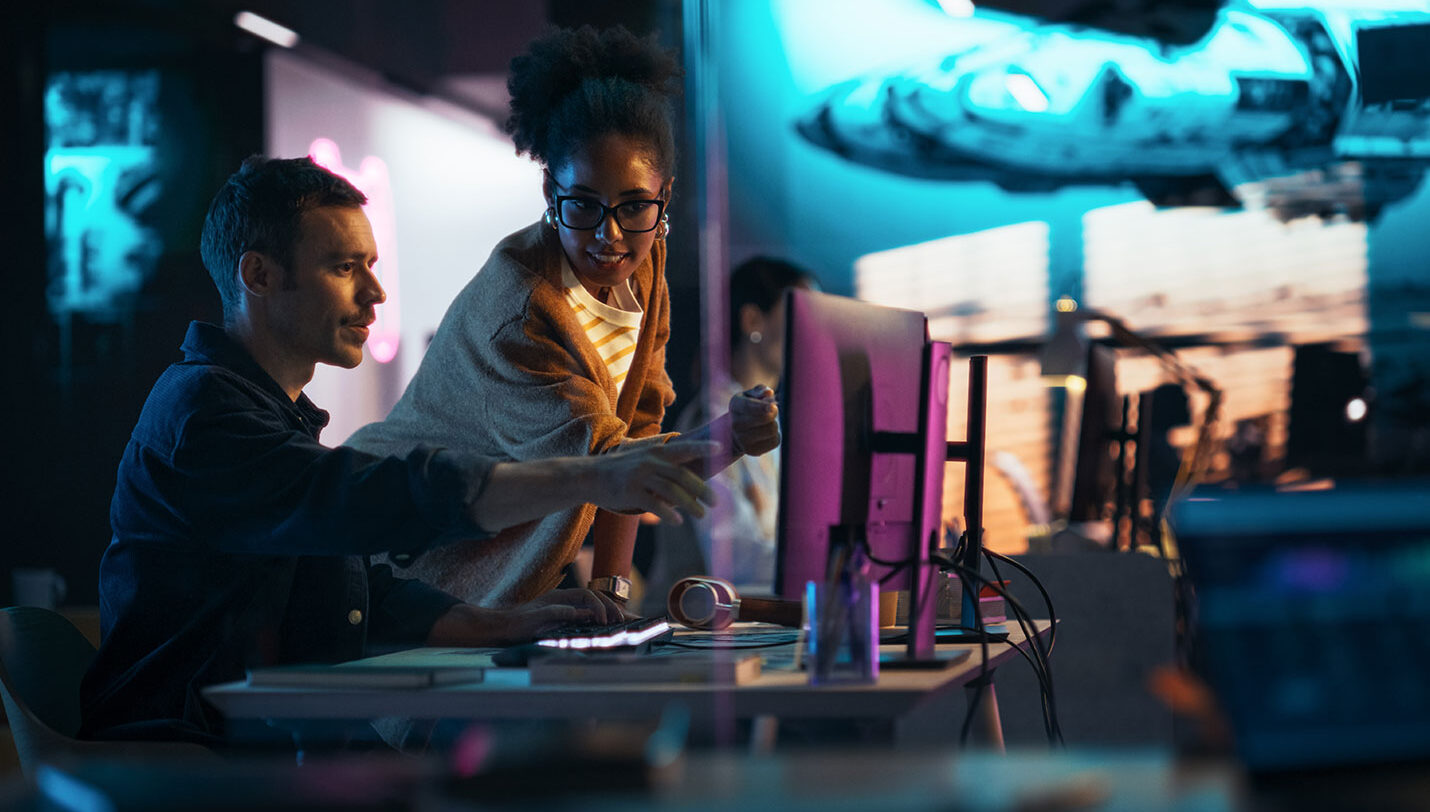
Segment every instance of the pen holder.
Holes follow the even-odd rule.
[[[877,682],[879,667],[878,588],[876,583],[859,579],[840,578],[832,588],[812,580],[806,583],[806,616],[807,620],[805,661],[810,684],[815,685]]]

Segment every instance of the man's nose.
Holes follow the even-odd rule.
[[[359,292],[362,304],[380,304],[386,301],[387,295],[372,268],[364,271],[363,283]]]

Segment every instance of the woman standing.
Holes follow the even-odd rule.
[[[602,452],[670,439],[659,426],[675,394],[664,368],[670,306],[664,272],[675,151],[671,104],[680,69],[670,52],[621,28],[553,31],[511,62],[511,114],[505,125],[518,149],[543,165],[546,210],[539,221],[505,238],[447,311],[418,371],[387,420],[362,428],[348,443],[382,454],[423,444],[461,447],[518,460]],[[502,532],[493,539],[452,544],[407,563],[409,573],[479,605],[502,605],[531,599],[556,586],[589,531],[596,547],[591,587],[624,599],[638,516],[611,513],[586,505]],[[731,412],[694,433],[725,439],[727,452],[704,467],[709,475],[743,453],[762,454],[779,441],[773,393],[764,387],[731,400]]]

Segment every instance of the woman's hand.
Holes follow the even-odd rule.
[[[472,647],[503,646],[530,642],[543,634],[566,625],[601,625],[620,622],[627,619],[620,607],[608,597],[587,589],[568,589],[549,592],[527,603],[504,609],[485,608],[466,604],[454,605],[438,619],[430,631],[426,641],[430,646],[468,646]]]
[[[592,623],[598,625],[619,623],[636,617],[627,613],[615,600],[601,592],[580,588],[551,590],[520,606],[534,608],[546,606],[570,606],[591,612],[593,617]]]
[[[778,422],[778,411],[773,390],[766,386],[760,385],[732,397],[729,403],[729,412],[734,439],[738,450],[748,455],[758,456],[768,452],[779,446],[781,438]]]

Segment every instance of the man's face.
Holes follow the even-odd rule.
[[[372,271],[377,259],[377,248],[369,220],[360,208],[332,206],[312,209],[301,216],[299,236],[272,303],[269,324],[292,361],[305,365],[320,362],[346,368],[354,368],[362,361],[362,349],[375,316],[375,306],[385,300],[385,293]]]

